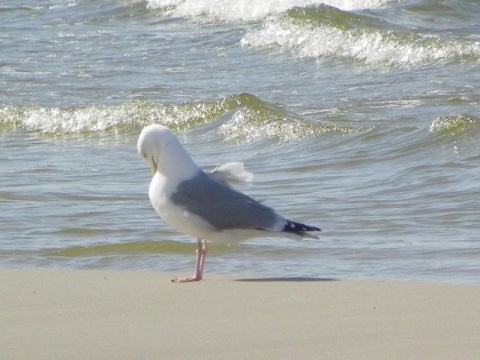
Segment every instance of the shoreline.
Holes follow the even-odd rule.
[[[305,278],[289,279],[274,278],[244,279],[210,275],[200,283],[176,284],[169,282],[174,275],[166,273],[94,270],[0,269],[1,307],[0,314],[0,358],[25,359],[288,359],[296,358],[307,359],[469,359],[480,358],[480,286],[451,284],[380,281],[344,281]]]

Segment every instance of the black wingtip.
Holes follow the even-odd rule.
[[[316,227],[299,223],[288,220],[284,227],[283,231],[287,232],[300,233],[307,232],[320,231],[322,230],[317,227]]]

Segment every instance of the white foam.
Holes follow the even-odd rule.
[[[377,8],[393,0],[325,0],[321,1],[317,0],[264,0],[260,1],[256,0],[148,0],[148,6],[151,8],[158,8],[167,9],[167,13],[172,16],[183,17],[197,17],[203,15],[212,20],[220,20],[229,22],[242,21],[258,21],[264,19],[269,16],[282,13],[289,9],[296,7],[317,6],[322,4],[332,6],[345,11],[364,9]]]
[[[271,139],[279,141],[281,143],[286,143],[295,141],[306,138],[313,137],[317,135],[331,132],[346,133],[361,131],[361,129],[350,128],[352,129],[310,123],[297,119],[288,117],[280,118],[274,115],[266,113],[262,113],[248,108],[241,108],[234,113],[231,119],[220,126],[218,130],[219,134],[223,136],[225,141],[229,141],[241,143],[256,141],[262,139]]]
[[[74,111],[57,108],[41,108],[33,110],[26,116],[22,125],[29,129],[40,131],[46,133],[73,133],[85,131],[95,131],[104,130],[114,124],[112,122],[117,121],[104,112],[94,111],[90,108],[79,109]]]
[[[297,24],[282,16],[267,20],[262,29],[248,32],[241,41],[242,46],[255,48],[274,49],[290,52],[297,58],[318,58],[333,57],[356,60],[368,64],[383,64],[397,66],[412,66],[430,63],[452,57],[475,56],[480,55],[480,42],[463,42],[430,37],[415,34],[388,32],[390,31],[361,31],[360,29],[346,30],[328,26],[311,27]]]
[[[48,134],[72,134],[86,132],[99,132],[120,130],[133,126],[140,126],[155,122],[175,126],[187,125],[191,123],[198,123],[200,118],[207,122],[225,112],[228,107],[222,100],[217,102],[211,101],[192,102],[179,105],[169,105],[155,104],[143,101],[137,101],[116,105],[92,105],[87,107],[61,108],[10,106],[0,107],[0,124],[15,124],[23,128]]]
[[[454,135],[460,133],[466,132],[479,124],[479,119],[475,117],[470,115],[463,114],[461,115],[452,115],[435,119],[430,125],[429,130],[432,133],[447,134]]]

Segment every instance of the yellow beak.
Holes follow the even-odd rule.
[[[153,176],[157,171],[157,164],[155,164],[155,163],[152,158],[152,162],[151,169]]]

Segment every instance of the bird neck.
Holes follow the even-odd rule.
[[[174,146],[178,144],[170,144],[172,145],[165,148],[162,155],[158,160],[157,167],[157,171],[162,174],[166,178],[170,178],[179,181],[190,179],[198,173],[199,169],[198,167],[181,145]]]

